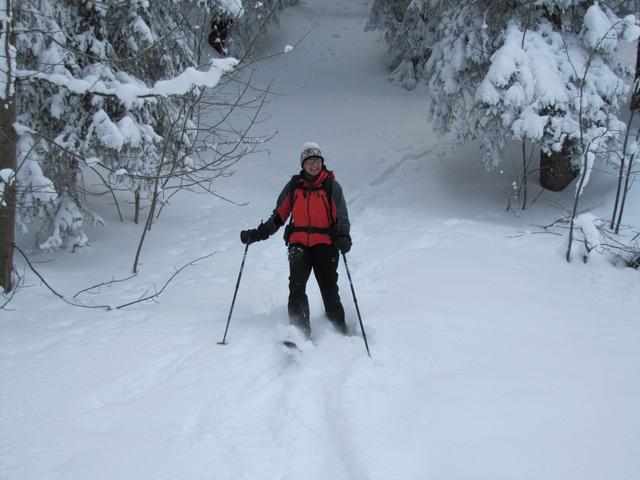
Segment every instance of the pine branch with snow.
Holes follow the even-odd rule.
[[[99,166],[107,171],[107,188],[126,188],[134,191],[149,191],[161,156],[183,159],[194,146],[194,133],[185,134],[171,125],[193,125],[191,104],[197,100],[205,89],[213,87],[237,64],[234,59],[217,59],[204,69],[196,64],[196,49],[202,32],[192,28],[179,2],[167,1],[112,4],[97,1],[77,2],[22,2],[16,12],[18,120],[20,126],[18,182],[19,190],[19,214],[23,222],[38,223],[45,219],[40,245],[43,249],[64,246],[67,238],[72,246],[87,243],[83,229],[85,222],[100,222],[84,202],[80,182],[82,168]],[[218,0],[198,0],[195,4],[206,13],[222,6]]]
[[[578,170],[585,144],[598,145],[598,156],[615,162],[607,153],[617,150],[624,127],[618,116],[618,110],[628,95],[632,70],[630,65],[621,64],[616,56],[618,44],[638,39],[639,30],[636,19],[617,2],[568,2],[561,0],[506,3],[493,0],[474,2],[451,2],[443,0],[415,0],[400,14],[404,2],[380,1],[375,2],[369,24],[384,29],[394,65],[400,66],[405,86],[412,86],[412,80],[405,78],[414,74],[425,81],[429,88],[430,115],[438,132],[454,130],[461,141],[481,139],[485,148],[485,162],[492,167],[503,161],[505,144],[514,141],[527,141],[537,145],[547,155],[567,151],[571,155],[573,167]]]

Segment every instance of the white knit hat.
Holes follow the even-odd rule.
[[[301,166],[307,158],[313,157],[317,157],[321,158],[324,164],[324,158],[321,152],[319,145],[312,142],[308,142],[303,145],[302,150],[300,157]]]

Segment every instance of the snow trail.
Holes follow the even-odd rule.
[[[127,283],[82,296],[83,301],[114,304],[136,298],[188,261],[214,251],[215,255],[187,269],[157,301],[110,312],[75,309],[54,300],[42,288],[26,288],[14,302],[15,311],[0,313],[0,477],[8,479],[216,479],[251,480],[530,479],[632,480],[639,469],[640,385],[635,366],[640,364],[640,329],[637,320],[640,286],[637,272],[617,270],[604,265],[565,265],[558,239],[525,233],[557,214],[549,204],[563,203],[563,193],[542,197],[540,206],[519,219],[505,213],[505,176],[481,168],[476,144],[455,149],[448,139],[434,138],[425,119],[423,87],[409,93],[386,81],[384,42],[375,33],[364,33],[368,1],[308,0],[283,11],[281,26],[269,32],[263,53],[278,53],[309,31],[305,41],[287,54],[260,62],[253,78],[278,92],[267,108],[263,132],[280,131],[264,151],[237,165],[235,176],[219,182],[220,195],[248,205],[240,207],[202,197],[175,197],[146,241],[141,274]],[[351,215],[354,246],[348,258],[373,358],[367,358],[343,265],[339,267],[339,284],[351,336],[338,335],[325,319],[315,280],[309,281],[313,345],[294,361],[277,345],[287,324],[287,260],[280,234],[250,247],[226,346],[220,345],[243,252],[238,231],[254,227],[273,210],[278,192],[298,167],[299,147],[306,141],[317,141],[344,188]],[[126,277],[139,233],[138,225],[125,224],[94,232],[88,253],[43,255],[42,272],[64,291],[73,292],[112,276]],[[118,224],[108,206],[95,206],[102,216]]]

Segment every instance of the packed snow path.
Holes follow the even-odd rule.
[[[0,312],[0,478],[12,480],[49,479],[241,479],[342,480],[438,479],[633,480],[640,470],[639,283],[638,272],[616,270],[606,265],[567,265],[562,260],[560,239],[524,233],[556,217],[550,205],[568,199],[561,194],[545,199],[522,220],[505,213],[505,177],[482,170],[473,146],[460,149],[433,135],[425,120],[424,89],[407,92],[388,82],[384,62],[384,44],[377,34],[363,32],[368,7],[364,1],[309,0],[284,12],[281,27],[270,34],[264,53],[278,53],[308,33],[303,42],[288,54],[265,60],[255,67],[257,83],[275,80],[263,132],[280,131],[267,148],[239,165],[235,176],[220,182],[219,194],[250,205],[240,208],[204,197],[176,198],[148,238],[140,277],[78,298],[90,304],[117,303],[138,298],[154,282],[161,282],[184,263],[215,250],[216,254],[183,272],[157,302],[109,312],[78,309],[59,302],[32,279],[7,311]],[[313,278],[309,284],[314,342],[296,362],[276,345],[286,327],[287,261],[280,235],[250,247],[226,347],[220,344],[242,255],[239,229],[254,227],[273,209],[277,193],[298,167],[299,148],[306,140],[319,142],[345,190],[352,218],[354,247],[349,258],[373,358],[367,357],[342,265],[340,287],[353,336],[341,337],[327,326]],[[128,223],[93,232],[91,247],[75,254],[42,255],[40,269],[59,290],[72,293],[97,282],[128,275],[140,227]],[[105,217],[116,223],[111,207],[97,205]]]

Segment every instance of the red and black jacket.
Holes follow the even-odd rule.
[[[285,240],[290,244],[301,244],[305,246],[313,246],[319,244],[332,244],[332,237],[349,235],[350,226],[346,204],[341,186],[336,180],[333,172],[324,168],[314,180],[307,180],[303,172],[299,175],[294,176],[283,189],[278,198],[276,208],[269,220],[272,234],[291,217],[291,222],[285,233]]]

